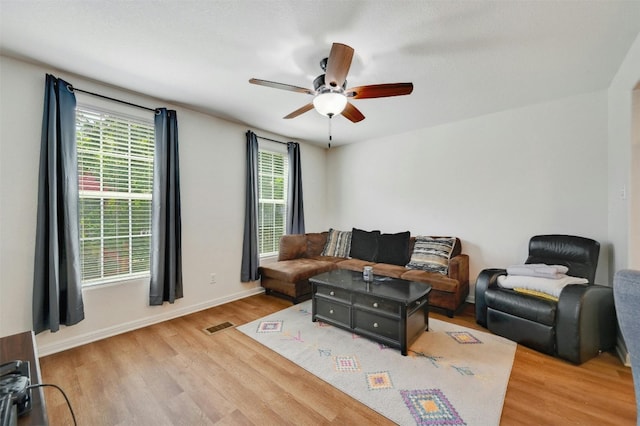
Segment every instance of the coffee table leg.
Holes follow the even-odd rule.
[[[316,322],[317,321],[316,316],[316,301],[317,303],[316,294],[316,286],[313,282],[312,284],[312,322]]]

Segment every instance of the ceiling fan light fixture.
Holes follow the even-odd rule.
[[[325,92],[317,95],[313,100],[313,104],[316,111],[322,115],[329,116],[334,116],[340,114],[345,108],[348,100],[344,94],[335,92]]]

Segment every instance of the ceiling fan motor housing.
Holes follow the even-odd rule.
[[[327,86],[325,82],[325,73],[315,78],[313,84],[315,90],[318,94],[330,92],[343,93],[346,88],[347,83],[346,79],[343,84],[341,88]]]

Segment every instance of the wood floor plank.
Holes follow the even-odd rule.
[[[290,306],[286,300],[264,295],[257,295],[48,356],[40,359],[43,382],[60,385],[70,397],[80,425],[246,425],[285,424],[298,425],[394,424],[387,419],[293,363],[273,352],[232,327],[211,335],[202,330],[226,321],[241,325]],[[634,425],[636,417],[635,399],[631,370],[623,365],[615,354],[605,353],[579,367],[518,345],[503,409],[501,425],[579,425]],[[71,418],[63,398],[57,391],[44,390],[51,425],[71,425]],[[452,319],[438,313],[429,314],[434,318],[471,328],[486,331],[476,324],[471,304]]]

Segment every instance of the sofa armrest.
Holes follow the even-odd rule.
[[[487,307],[485,297],[485,292],[490,288],[498,286],[497,279],[500,275],[506,275],[507,273],[505,269],[490,268],[492,269],[483,269],[478,276],[475,287],[475,306],[476,322],[480,325],[486,328],[487,326]]]
[[[468,255],[464,254],[460,254],[451,258],[449,262],[448,271],[448,277],[457,281],[464,284],[469,282],[469,259]]]
[[[557,352],[558,356],[576,364],[580,364],[595,356],[602,350],[609,350],[614,346],[616,338],[616,321],[613,292],[611,287],[599,285],[568,285],[562,291],[558,301],[556,325],[557,343]]]

